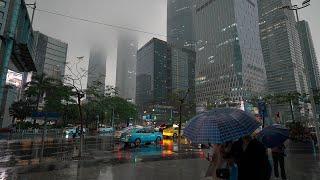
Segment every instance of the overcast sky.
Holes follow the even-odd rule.
[[[166,35],[166,0],[37,0],[37,7],[41,10],[48,10],[68,15],[92,20],[110,24],[128,27],[158,34]],[[37,11],[35,15],[34,25],[34,29],[51,36],[66,42],[69,44],[68,61],[72,61],[78,56],[85,56],[86,63],[82,66],[87,66],[89,54],[90,46],[97,43],[105,45],[108,54],[107,65],[107,84],[115,85],[115,74],[116,50],[117,42],[116,37],[118,31],[123,31],[116,28],[80,21],[41,12]],[[316,52],[319,58],[320,52],[320,14],[318,9],[320,6],[320,0],[312,0],[312,6],[300,12],[300,19],[305,19],[309,21],[315,45]],[[136,33],[139,40],[139,46],[141,46],[150,39],[155,35],[140,33]],[[301,3],[303,0],[292,0],[293,3]],[[157,38],[166,39],[162,35]],[[33,0],[26,0],[26,2],[33,2]]]

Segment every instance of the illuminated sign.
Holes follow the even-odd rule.
[[[12,85],[17,87],[21,87],[22,85],[22,74],[15,72],[11,70],[8,70],[6,81],[7,86],[8,85]]]

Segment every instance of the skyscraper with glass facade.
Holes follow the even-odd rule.
[[[118,37],[117,57],[116,80],[116,88],[117,88],[119,92],[119,96],[132,102],[135,102],[136,80],[136,67],[137,59],[138,41],[135,35],[128,33],[130,34],[121,33]]]
[[[168,0],[167,5],[167,37],[168,35],[167,42],[170,44],[174,44],[175,46],[188,48],[193,48],[192,44],[196,43],[195,42],[194,36],[193,15],[193,0]]]
[[[240,103],[241,101],[264,93],[266,89],[266,73],[262,53],[259,34],[258,13],[257,0],[196,0],[194,16],[196,40],[198,40],[196,46],[197,55],[196,68],[196,98],[198,105],[216,102],[217,98],[223,96],[228,98],[235,103]]]
[[[314,90],[319,89],[320,89],[320,81],[319,66],[315,51],[312,37],[309,25],[307,21],[299,21],[297,25],[302,53],[303,60],[305,65],[306,71],[308,73],[307,76],[309,82],[310,88]]]
[[[38,31],[36,31],[35,33],[34,31],[35,43],[35,63],[37,71],[37,74],[42,74],[44,73],[49,77],[57,79],[62,80],[65,73],[66,62],[67,58],[68,44],[57,39],[52,37],[50,37]]]
[[[309,94],[309,89],[305,72],[305,68],[302,55],[298,31],[297,30],[297,25],[293,11],[290,11],[286,9],[280,9],[284,6],[290,6],[292,5],[290,0],[258,0],[259,9],[261,41],[267,74],[268,90],[268,94],[286,94],[289,92],[296,92],[302,94]],[[291,119],[290,106],[286,104],[272,104],[272,112],[280,112],[285,121]],[[305,114],[307,108],[312,113],[310,105],[299,102],[293,106],[296,118],[302,114]],[[299,111],[295,111],[299,107],[305,107]]]
[[[169,53],[169,48],[167,42],[154,38],[146,44],[141,48],[139,50],[137,54],[137,75],[136,80],[137,84],[136,89],[136,104],[139,106],[143,106],[154,103],[155,104],[164,104],[166,103],[171,91],[171,61]]]

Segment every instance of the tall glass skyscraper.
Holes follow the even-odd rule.
[[[170,44],[174,44],[175,46],[182,47],[188,47],[193,48],[192,44],[196,43],[195,42],[194,34],[193,17],[193,0],[168,0],[167,5],[167,37],[168,35],[167,42]]]
[[[136,81],[137,79],[136,96],[136,104],[141,107],[151,104],[165,104],[167,101],[171,91],[171,62],[169,52],[169,48],[167,42],[154,38],[141,48],[139,50],[137,54],[138,58],[137,63],[137,74]]]
[[[310,88],[314,90],[319,89],[320,89],[320,81],[319,66],[315,51],[312,37],[309,25],[307,21],[299,21],[297,27],[298,25],[298,30],[303,59],[305,66],[307,74],[308,72],[307,77],[309,82]]]
[[[89,65],[88,69],[89,73],[88,74],[87,87],[97,86],[97,82],[100,83],[99,90],[102,93],[104,93],[105,89],[106,69],[107,54],[105,49],[103,47],[96,45],[91,48],[90,52]]]
[[[138,48],[138,39],[134,36],[136,35],[120,33],[118,38],[117,57],[116,80],[116,88],[118,89],[120,97],[121,97],[128,100],[129,101],[135,102],[136,80],[136,68],[137,58],[136,56]]]
[[[264,93],[266,89],[266,73],[262,53],[259,34],[258,13],[257,0],[195,0],[195,11],[194,18],[196,39],[198,40],[197,44],[196,79],[196,98],[198,106],[203,104],[216,102],[217,98],[222,96],[227,97],[234,102],[239,103],[243,100],[251,97],[259,95]]]
[[[297,29],[297,24],[295,19],[294,12],[286,9],[280,9],[284,6],[291,6],[291,0],[258,0],[260,23],[261,42],[262,46],[267,75],[268,89],[268,94],[279,94],[277,93],[285,94],[289,92],[297,92],[301,94],[309,94],[309,89],[305,72],[305,68],[301,51],[299,36]],[[281,113],[284,119],[291,119],[290,107],[286,104],[274,104],[272,107],[272,111]],[[300,102],[303,108],[299,111],[302,113],[296,112],[296,116],[300,116],[300,114],[305,114],[305,109],[308,108],[312,113],[310,105]],[[294,105],[294,109],[299,108]]]

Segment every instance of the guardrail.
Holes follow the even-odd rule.
[[[78,138],[73,139],[59,138],[54,138],[46,137],[44,143],[43,153],[43,157],[41,157],[42,147],[42,143],[41,138],[21,139],[20,140],[2,141],[0,143],[0,164],[11,165],[21,165],[30,164],[34,162],[39,162],[40,159],[45,160],[53,159],[60,160],[70,160],[77,156],[79,151],[80,145],[80,139]],[[98,154],[100,155],[106,152],[113,151],[115,146],[113,135],[107,136],[85,136],[84,141],[83,152],[84,156],[94,156]]]

